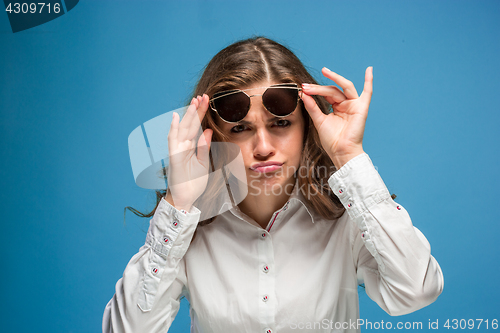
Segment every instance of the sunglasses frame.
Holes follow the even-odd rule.
[[[247,114],[251,107],[252,102],[251,101],[251,97],[258,96],[262,96],[266,93],[268,89],[278,88],[283,89],[293,89],[298,91],[297,98],[297,104],[301,97],[301,93],[302,89],[295,83],[281,83],[265,87],[261,87],[245,89],[241,90],[242,89],[233,89],[225,91],[219,92],[220,96],[215,97],[209,100],[209,104],[211,109],[217,113],[217,114],[224,122],[234,124],[239,122],[243,119],[233,122],[227,120],[221,117],[215,106],[213,102],[214,100],[234,94],[242,92],[249,98],[250,102],[247,111],[246,109],[245,117]],[[246,91],[258,89],[262,89],[265,88],[267,89],[261,94],[247,95]],[[283,118],[289,116],[295,109],[291,112],[287,114],[282,116],[276,115],[267,109],[262,100],[262,104],[266,110],[274,116],[279,118]]]

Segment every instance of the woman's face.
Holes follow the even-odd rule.
[[[252,96],[250,110],[243,120],[237,123],[227,123],[218,118],[218,124],[231,141],[239,146],[244,161],[249,189],[249,194],[258,195],[263,193],[279,195],[285,192],[290,194],[294,184],[294,172],[298,169],[303,147],[304,121],[299,105],[292,114],[282,118],[278,118],[269,112],[263,105],[261,96],[268,86],[277,83],[264,81],[247,87],[239,88],[243,90],[253,88],[248,94]]]

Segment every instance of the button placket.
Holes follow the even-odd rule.
[[[258,250],[258,266],[254,266],[254,269],[258,271],[258,293],[255,300],[259,303],[259,321],[265,325],[271,325],[274,322],[275,300],[270,298],[275,296],[275,272],[270,269],[274,267],[274,260],[273,239],[269,232],[261,229],[258,237],[264,241],[256,243]],[[271,329],[271,327],[269,326],[265,329]]]

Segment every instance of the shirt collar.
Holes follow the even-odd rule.
[[[277,211],[285,210],[300,204],[304,207],[310,216],[312,223],[315,223],[315,218],[317,221],[318,217],[312,209],[307,206],[307,201],[304,196],[300,190],[300,187],[298,182],[298,178],[296,178],[294,187],[290,196],[288,200],[282,208]],[[232,211],[233,215],[240,216],[236,211],[240,210],[233,206],[231,202],[224,202],[219,211],[219,215],[227,211]]]
[[[302,192],[301,190],[300,192],[300,186],[298,180],[298,178],[296,178],[294,188],[291,195],[290,195],[289,199],[285,205],[290,204],[288,205],[293,205],[302,204],[302,205],[306,210],[310,216],[311,218],[312,223],[314,223],[316,218],[317,220],[318,218],[313,209],[308,207],[308,203]]]

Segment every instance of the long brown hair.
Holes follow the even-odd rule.
[[[286,47],[274,41],[264,37],[253,37],[230,45],[215,55],[207,65],[193,93],[193,97],[205,94],[211,97],[216,93],[225,90],[244,87],[266,80],[282,83],[312,83],[317,84],[316,80],[310,75],[300,60]],[[335,166],[322,147],[318,133],[307,111],[300,100],[300,106],[304,121],[304,145],[299,169],[307,172],[296,172],[299,188],[307,202],[307,206],[327,219],[335,219],[341,216],[345,210],[339,200],[329,187],[328,179],[336,170]],[[217,124],[216,113],[209,110],[202,121],[202,129],[213,128],[212,142],[218,142],[229,141]],[[126,207],[139,216],[148,217],[153,215],[161,199],[167,191],[157,191],[157,205],[149,214],[144,214],[131,207]],[[330,106],[323,97],[313,96],[320,109],[327,115],[330,111]],[[214,218],[199,222],[203,225],[213,222]]]

